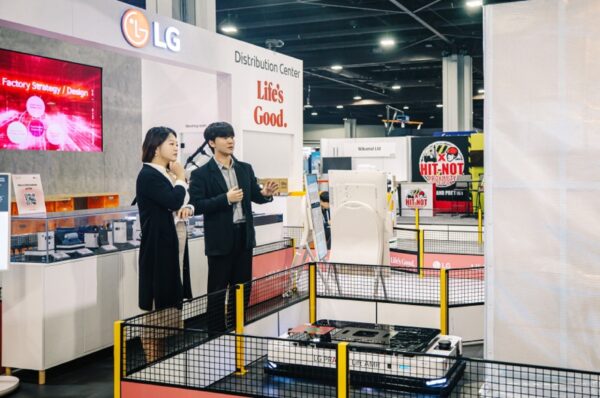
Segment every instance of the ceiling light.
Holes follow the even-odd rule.
[[[383,117],[383,114],[378,114],[377,117]]]
[[[380,40],[380,46],[385,47],[391,47],[395,45],[396,43],[394,39],[392,38],[384,38]]]
[[[313,108],[314,107],[310,104],[308,102],[305,106],[304,104],[304,108],[307,109]]]
[[[355,95],[353,98],[354,100],[358,100],[357,101],[362,99],[363,98],[359,95]]]
[[[397,90],[401,89],[401,86],[399,84],[395,84],[391,86],[392,91],[393,90]]]
[[[484,94],[485,90],[483,89],[479,89],[478,92],[480,94]]]
[[[337,71],[341,70],[344,68],[340,65],[337,64],[333,65],[331,67],[332,70]]]
[[[221,30],[223,33],[230,34],[237,33],[238,31],[237,27],[235,25],[228,23],[221,26]]]
[[[311,114],[312,116],[316,116],[319,114],[316,112],[312,112]]]
[[[443,108],[443,104],[436,104],[436,107],[439,108]]]
[[[483,5],[483,0],[470,0],[466,1],[466,6],[471,8],[478,7],[484,6]]]
[[[336,108],[338,109],[342,109],[345,107],[342,105],[337,105]]]
[[[434,117],[433,115],[428,118],[430,119],[435,119],[435,115]]]
[[[409,108],[409,106],[404,106],[403,108],[404,110],[408,110]]]

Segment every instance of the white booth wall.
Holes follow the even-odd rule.
[[[600,213],[597,200],[600,193],[600,44],[600,2],[596,0],[559,1],[551,0],[533,0],[484,7],[485,80],[486,102],[485,114],[486,248],[485,252],[487,272],[486,354],[488,358],[571,368],[595,370],[600,368],[600,247]]]
[[[205,72],[144,59],[141,61],[142,71],[142,139],[150,127],[163,125],[169,126],[179,133],[197,134],[201,135],[206,125],[218,119],[218,105],[217,74]]]
[[[175,52],[148,44],[142,48],[134,48],[127,43],[121,31],[121,16],[131,6],[117,1],[93,0],[0,0],[0,27],[23,37],[22,44],[14,44],[8,39],[6,48],[104,67],[104,110],[109,110],[122,91],[134,96],[136,100],[116,102],[114,113],[127,113],[121,122],[112,112],[104,114],[105,149],[116,145],[118,154],[114,160],[109,149],[101,154],[8,152],[1,157],[15,162],[0,163],[5,171],[42,173],[49,193],[73,193],[112,190],[122,194],[122,204],[128,204],[132,197],[135,178],[140,167],[141,139],[149,126],[156,125],[170,125],[185,132],[203,131],[203,124],[218,120],[230,121],[236,130],[236,156],[252,163],[259,177],[277,177],[287,170],[290,190],[300,190],[302,186],[302,136],[303,130],[302,97],[302,61],[156,14],[150,10],[142,11],[150,23],[157,22],[163,31],[168,27],[175,27],[180,31],[181,51]],[[268,112],[278,113],[283,109],[285,125],[277,127],[256,123],[253,112],[258,105]],[[138,73],[131,91],[129,81],[108,80],[113,77],[111,61],[120,62],[122,55],[132,59],[120,68],[123,72],[133,68]],[[259,98],[257,83],[271,82],[285,93],[280,103]],[[53,40],[69,50],[51,54],[39,45]],[[246,130],[255,148],[265,149],[260,153],[244,150]],[[287,144],[280,148],[270,147],[274,136]],[[86,169],[87,159],[97,159],[102,168],[94,166]],[[69,169],[63,173],[60,167],[50,167],[47,174],[44,168],[47,162]],[[242,54],[257,62],[242,62]],[[271,67],[263,68],[253,66],[260,63]],[[287,73],[291,68],[298,73]],[[277,157],[268,155],[277,151]],[[80,183],[74,185],[68,178]]]
[[[329,139],[322,139],[320,144],[321,150],[321,158],[330,157],[352,157],[352,169],[356,170],[362,167],[373,169],[390,173],[394,175],[397,181],[410,181],[410,137],[374,137],[372,138],[351,138]]]

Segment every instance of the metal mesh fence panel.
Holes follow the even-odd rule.
[[[121,380],[151,383],[246,396],[267,397],[335,397],[337,380],[337,345],[333,343],[312,342],[310,338],[295,340],[226,334],[211,334],[205,331],[122,324],[123,345],[121,361],[124,365]],[[347,358],[348,392],[350,397],[420,397],[439,396],[462,397],[575,397],[588,398],[600,396],[600,373],[466,358],[453,351],[445,355],[416,352],[402,352],[349,344]]]
[[[394,250],[403,251],[414,253],[418,252],[419,248],[418,247],[419,232],[417,229],[399,228],[394,228],[394,241],[390,242],[390,249]]]
[[[160,326],[175,328],[189,328],[219,332],[235,328],[235,313],[236,291],[235,286],[230,289],[226,289],[188,300],[184,301],[180,308],[170,308],[152,311],[127,319],[127,324],[138,325]],[[260,278],[244,284],[245,302],[245,322],[248,323],[308,298],[308,265],[301,265]]]
[[[256,246],[253,250],[253,255],[256,256],[266,253],[293,247],[292,240],[293,239],[289,238],[263,245]]]
[[[583,398],[600,396],[600,374],[596,373],[504,363],[452,356],[448,357],[423,354],[387,356],[387,358],[375,353],[356,353],[351,351],[349,360],[350,372],[350,397],[422,397],[439,396],[462,397],[504,397],[508,398],[533,397],[557,398],[562,397],[579,397]]]
[[[425,253],[438,253],[451,254],[474,255],[484,255],[483,241],[479,241],[480,237],[477,231],[470,231],[424,230],[424,249]]]
[[[128,364],[123,380],[166,384],[171,386],[248,396],[269,397],[336,397],[335,376],[336,352],[334,345],[325,343],[299,345],[299,343],[281,339],[224,334],[216,336],[210,336],[205,332],[194,330],[160,330],[156,328],[134,325],[124,325],[125,350],[123,350],[123,362]],[[138,338],[131,338],[131,334],[142,334],[146,340],[150,336],[162,340],[165,349],[156,360],[136,367],[129,364],[144,362],[145,355]],[[136,328],[155,329],[151,332],[131,331]],[[142,344],[147,347],[148,341]]]
[[[483,304],[485,301],[485,284],[484,280],[485,272],[485,267],[477,267],[475,268],[453,269],[447,269],[448,277],[448,301],[450,307],[464,305]]]
[[[283,309],[293,304],[304,300],[308,298],[309,285],[308,274],[308,265],[301,265],[260,278],[244,284],[244,288],[245,298],[248,305],[245,315],[246,322],[251,322],[272,313]]]
[[[550,398],[569,397],[576,397],[583,398],[600,396],[600,374],[589,372],[541,367],[530,365],[514,364],[472,359],[466,361],[465,375],[454,389],[451,396],[456,397],[546,397]]]
[[[232,294],[231,298],[233,304],[235,299],[234,292],[228,293],[227,289],[226,289],[191,299],[183,301],[179,309],[175,307],[150,311],[125,320],[126,323],[133,325],[139,325],[158,326],[176,328],[189,328],[218,331],[224,331],[226,327],[225,303],[231,299],[227,295]],[[228,323],[231,327],[233,316],[229,316]],[[216,307],[220,308],[218,311]]]
[[[318,263],[317,274],[317,295],[321,297],[392,302],[406,304],[439,305],[439,269],[425,269],[423,277],[415,273],[414,268],[330,263]]]
[[[300,226],[284,226],[283,229],[283,237],[293,239],[297,242],[301,242],[304,230],[304,227]]]

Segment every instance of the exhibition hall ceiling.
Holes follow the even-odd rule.
[[[483,127],[483,97],[479,92],[483,87],[482,6],[468,6],[466,0],[216,0],[217,14],[217,30],[221,33],[304,60],[304,103],[309,102],[312,107],[304,107],[304,123],[340,123],[345,118],[356,118],[359,124],[380,124],[387,104],[405,110],[412,120],[424,121],[424,127],[440,128],[442,124],[442,57],[451,54],[467,54],[473,58],[474,127]]]

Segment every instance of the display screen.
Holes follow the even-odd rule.
[[[95,67],[0,49],[0,150],[39,150],[89,152],[101,152],[103,148],[102,131],[102,68]]]
[[[327,174],[331,170],[352,170],[352,157],[322,157],[322,169],[323,167],[322,173]]]

